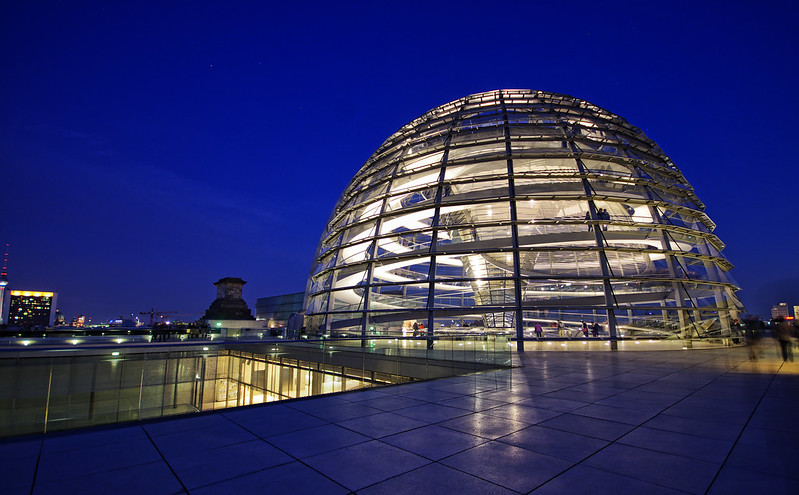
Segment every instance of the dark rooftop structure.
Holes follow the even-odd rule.
[[[250,311],[246,303],[242,298],[242,291],[243,285],[247,283],[240,278],[234,277],[226,277],[221,279],[214,284],[217,288],[217,296],[203,316],[204,320],[255,320]]]

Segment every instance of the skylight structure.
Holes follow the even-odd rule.
[[[534,324],[541,323],[543,338],[578,336],[583,322],[600,324],[599,337],[640,336],[689,339],[727,336],[742,307],[728,273],[732,266],[721,254],[724,245],[713,232],[715,226],[683,174],[651,139],[620,117],[581,99],[542,91],[500,90],[471,95],[435,108],[405,126],[389,137],[358,171],[341,196],[322,236],[306,290],[306,326],[309,332],[324,335],[406,335],[423,332],[431,336],[451,332],[501,332],[534,337]]]

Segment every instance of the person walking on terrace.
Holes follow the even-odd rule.
[[[792,339],[792,329],[790,323],[781,318],[775,319],[776,327],[774,330],[774,335],[779,344],[783,361],[789,361],[793,362],[793,353],[792,348],[793,344]]]

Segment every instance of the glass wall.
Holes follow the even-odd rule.
[[[518,337],[533,335],[536,323],[557,329],[543,336],[565,336],[570,332],[556,328],[582,327],[582,322],[600,325],[606,338],[639,336],[682,339],[713,338],[736,332],[734,322],[743,308],[734,293],[738,288],[727,273],[733,267],[721,254],[724,245],[713,233],[715,226],[681,172],[652,140],[620,117],[584,101],[564,95],[528,90],[500,90],[472,95],[434,109],[400,129],[375,152],[344,191],[323,234],[306,291],[307,331],[316,335],[370,334],[376,327],[393,334],[466,332],[511,333]]]

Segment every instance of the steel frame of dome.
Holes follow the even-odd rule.
[[[529,90],[498,90],[471,95],[433,109],[403,127],[386,140],[354,176],[337,203],[319,244],[306,290],[306,326],[310,333],[354,336],[409,334],[411,327],[425,328],[427,337],[453,330],[515,333],[523,350],[522,337],[539,321],[552,336],[571,336],[581,321],[600,322],[611,341],[626,335],[689,339],[728,336],[742,306],[735,293],[738,288],[726,273],[733,267],[720,253],[724,245],[713,233],[715,226],[681,172],[652,140],[622,118],[588,102],[565,95]]]

